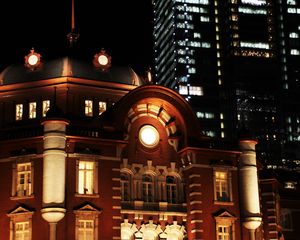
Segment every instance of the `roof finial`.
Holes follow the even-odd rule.
[[[74,0],[72,0],[71,13],[72,11],[71,22],[71,31],[67,36],[68,39],[70,43],[70,46],[71,48],[78,39],[79,37],[79,34],[75,32],[75,7]]]

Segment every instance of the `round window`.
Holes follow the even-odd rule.
[[[149,147],[151,148],[156,146],[158,144],[159,140],[159,134],[157,130],[157,129],[150,125],[145,125],[140,129],[139,133],[139,137],[140,141],[144,146]]]

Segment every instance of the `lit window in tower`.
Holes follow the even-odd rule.
[[[296,0],[287,0],[287,5],[296,5]]]
[[[259,6],[266,5],[266,0],[241,0],[241,3],[246,4],[254,5]]]
[[[189,58],[187,56],[187,60],[188,64],[195,64],[195,59]]]
[[[264,49],[268,49],[270,48],[268,43],[256,42],[245,42],[241,41],[240,44],[241,47],[250,48]]]
[[[299,34],[295,32],[291,32],[290,34],[289,32],[289,37],[292,38],[299,38]]]
[[[200,22],[209,22],[210,20],[208,16],[200,16]]]
[[[246,14],[252,14],[259,15],[263,14],[261,15],[266,15],[267,13],[268,12],[264,9],[254,9],[247,7],[239,7],[238,10],[238,12]]]
[[[185,11],[190,12],[192,12],[199,13],[200,11],[199,7],[191,6],[186,6]]]
[[[107,106],[106,102],[100,101],[99,103],[99,107],[98,112],[99,110],[99,115],[100,115],[104,112],[106,111],[107,107]]]
[[[187,52],[183,49],[178,49],[177,52],[179,55],[185,55],[186,53]]]
[[[196,68],[188,68],[188,73],[191,74],[195,74],[196,72]]]
[[[85,116],[93,116],[93,101],[91,100],[85,100]]]
[[[289,13],[296,14],[300,14],[300,8],[288,8],[287,11]]]
[[[203,48],[210,48],[211,46],[211,44],[207,42],[202,42],[201,45]]]
[[[290,52],[291,55],[300,55],[300,53],[298,49],[291,49]]]
[[[188,46],[195,47],[201,47],[201,43],[200,42],[192,41],[190,42],[188,42]]]
[[[23,118],[23,104],[16,104],[15,109],[16,113],[15,111],[15,119],[18,120],[22,120]]]
[[[189,86],[189,95],[202,96],[203,94],[203,88],[199,86]]]
[[[36,102],[30,102],[29,105],[29,118],[31,119],[36,118]]]
[[[188,87],[186,86],[180,85],[179,88],[179,94],[184,95],[188,95]]]
[[[46,114],[50,107],[50,100],[44,100],[42,103],[42,113],[43,117],[46,117]]]
[[[194,32],[194,38],[201,38],[201,34],[197,32]]]

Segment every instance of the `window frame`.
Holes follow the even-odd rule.
[[[217,216],[215,216],[216,227],[215,234],[216,234],[215,239],[218,240],[219,234],[219,227],[225,227],[229,228],[230,232],[229,233],[229,239],[227,240],[235,240],[235,223],[237,219],[237,218],[232,215],[228,212],[227,211],[223,211],[222,213]],[[224,240],[226,240],[225,238]]]
[[[93,221],[93,240],[98,240],[99,230],[99,214],[102,212],[88,204],[86,204],[86,205],[77,210],[74,210],[75,218],[75,240],[80,240],[79,237],[80,220],[81,221]]]
[[[233,205],[233,201],[232,186],[232,174],[230,169],[222,167],[224,168],[218,167],[220,168],[213,168],[213,180],[214,198],[214,202],[215,204],[228,205]],[[218,193],[217,185],[217,181],[218,179],[216,175],[216,173],[225,173],[227,177],[226,178],[227,195],[228,195],[227,199],[221,200],[223,199],[218,199],[217,193]],[[220,184],[219,186],[221,186]]]
[[[19,223],[28,223],[28,240],[31,240],[32,238],[32,216],[34,212],[20,206],[21,207],[18,207],[10,213],[6,215],[10,218],[10,240],[15,240],[16,238],[16,225]]]
[[[142,175],[141,188],[142,197],[142,201],[146,203],[153,203],[155,201],[154,190],[154,176],[148,173],[146,173]],[[144,181],[144,177],[146,176],[151,178],[151,181]],[[147,193],[145,196],[144,192],[144,186]]]
[[[97,161],[93,159],[88,159],[84,158],[86,159],[78,159],[76,162],[76,192],[75,196],[78,197],[99,197],[98,182],[98,169],[99,171],[98,161]],[[93,167],[92,182],[93,185],[91,191],[92,189],[92,193],[81,193],[79,190],[79,174],[81,170],[82,169],[79,169],[80,162],[89,162],[93,163]]]
[[[13,163],[12,168],[12,183],[11,200],[14,200],[28,198],[33,198],[34,196],[34,162],[30,160],[20,160]],[[30,181],[27,182],[26,185],[30,185],[29,188],[30,191],[29,192],[22,195],[21,193],[19,196],[18,192],[19,193],[18,189],[19,187],[19,173],[22,172],[30,172]],[[18,171],[18,165],[30,165],[30,170],[28,171]],[[25,180],[26,178],[28,181],[28,175],[27,178],[25,176]]]
[[[24,104],[22,103],[16,103],[15,106],[15,121],[20,121],[24,119]],[[19,105],[19,109],[18,107]]]
[[[94,104],[93,100],[89,99],[84,99],[84,116],[87,117],[93,117],[94,115]],[[90,105],[88,104],[89,102],[90,104]]]
[[[127,202],[131,201],[132,196],[131,193],[131,185],[132,179],[131,181],[132,177],[131,174],[130,174],[126,172],[121,172],[120,180],[121,188],[121,201]],[[128,191],[126,192],[128,192],[127,196],[128,194],[128,199],[125,199],[125,186],[126,182],[128,186]],[[122,175],[128,177],[125,181],[125,179],[122,179]]]

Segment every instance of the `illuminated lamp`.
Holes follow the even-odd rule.
[[[158,144],[159,140],[159,134],[156,128],[150,125],[144,125],[139,131],[139,139],[142,144],[146,147],[151,148],[155,147]]]
[[[102,70],[103,71],[104,71],[110,68],[111,64],[111,56],[108,55],[104,49],[102,49],[99,53],[94,56],[94,58],[93,62],[94,66]]]
[[[25,66],[30,69],[33,70],[37,68],[39,65],[40,67],[41,61],[41,56],[40,54],[35,52],[33,48],[30,51],[30,53],[24,57],[25,61]]]

